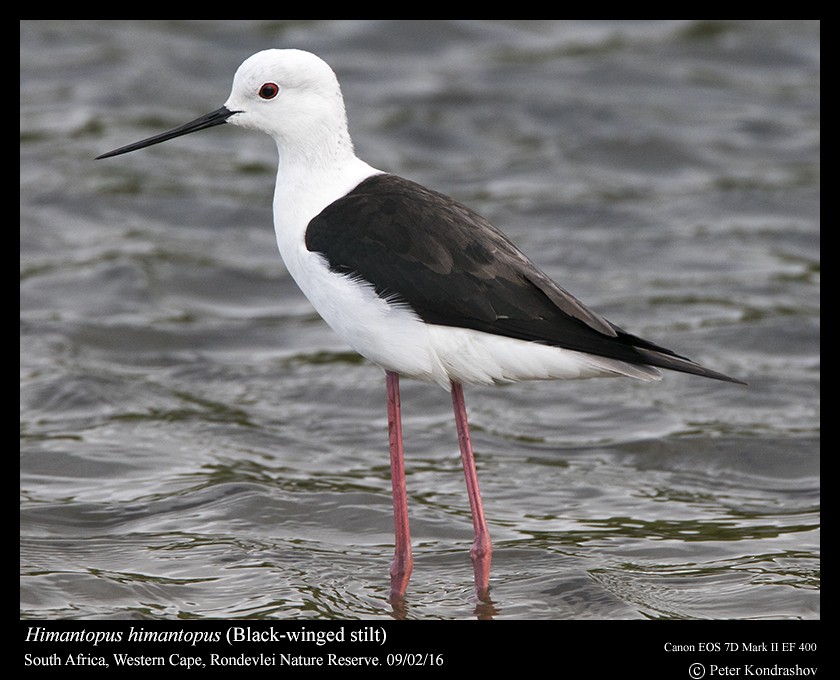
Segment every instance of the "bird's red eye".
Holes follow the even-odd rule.
[[[268,82],[263,84],[260,88],[258,93],[261,98],[265,100],[269,100],[274,98],[279,92],[279,86],[272,82]]]

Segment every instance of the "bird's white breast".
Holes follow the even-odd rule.
[[[377,295],[371,286],[330,270],[324,256],[306,249],[305,234],[309,222],[327,206],[345,195],[364,179],[380,172],[355,158],[342,171],[320,176],[319,182],[307,185],[306,177],[296,177],[286,168],[281,168],[274,200],[275,229],[279,250],[289,272],[319,314],[333,330],[360,354],[384,368],[448,385],[448,380],[429,347],[426,326],[411,310],[391,304]]]

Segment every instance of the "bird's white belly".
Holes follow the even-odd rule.
[[[298,254],[297,263],[286,261],[289,271],[303,292],[326,323],[358,353],[387,370],[395,371],[408,376],[435,381],[448,386],[449,378],[431,346],[427,325],[409,308],[389,303],[377,295],[372,286],[347,276],[330,271],[324,258],[319,254],[306,251]]]
[[[485,384],[544,379],[574,379],[633,374],[632,368],[623,363],[546,345],[460,328],[425,323],[407,306],[389,302],[378,296],[371,285],[330,270],[324,258],[319,254],[299,249],[293,254],[284,254],[288,269],[304,293],[327,324],[357,352],[379,366],[405,376],[438,383],[448,389],[451,380],[466,384]],[[633,375],[650,380],[651,375]]]

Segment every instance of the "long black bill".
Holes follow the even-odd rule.
[[[127,153],[197,131],[225,123],[230,116],[237,112],[231,111],[224,106],[216,110],[178,127],[168,131],[100,155],[96,159],[103,159]]]

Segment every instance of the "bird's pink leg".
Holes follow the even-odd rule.
[[[485,518],[471,443],[462,385],[453,381],[451,385],[452,397],[459,443],[474,527],[475,538],[470,553],[474,569],[476,594],[480,600],[489,601],[489,576],[492,551],[492,545]]]
[[[395,527],[395,554],[391,566],[391,599],[401,599],[404,595],[411,575],[413,564],[409,527],[401,422],[400,407],[399,376],[396,372],[386,371],[386,381],[389,439]]]

